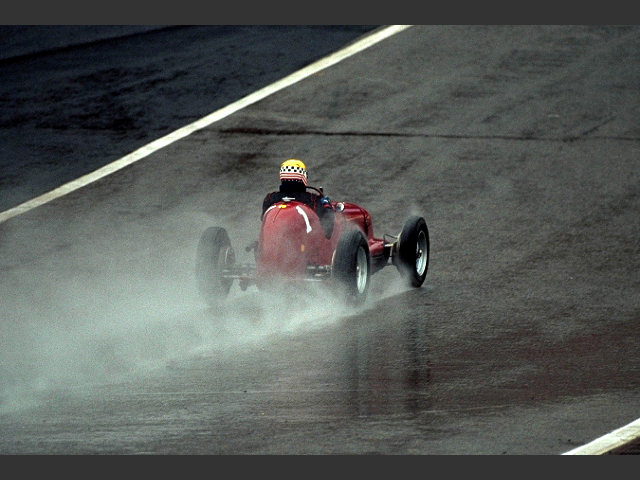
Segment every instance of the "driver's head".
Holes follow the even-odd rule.
[[[287,182],[291,181],[296,182],[300,182],[306,186],[307,184],[307,170],[305,164],[301,161],[297,159],[288,159],[282,163],[280,169],[280,174],[279,172],[281,182]]]

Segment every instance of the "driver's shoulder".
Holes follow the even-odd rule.
[[[321,196],[316,193],[307,191],[306,193],[305,191],[305,197],[308,201],[309,202],[315,205],[320,200]]]

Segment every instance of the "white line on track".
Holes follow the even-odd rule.
[[[562,455],[600,455],[605,453],[630,442],[635,439],[640,437],[640,417],[638,419],[630,423],[588,443],[564,453]]]
[[[366,36],[344,48],[317,61],[270,85],[261,89],[198,120],[162,137],[95,171],[80,177],[53,190],[10,209],[0,213],[0,223],[63,196],[115,172],[144,158],[158,150],[165,147],[242,109],[300,81],[345,59],[385,39],[410,27],[410,25],[393,25],[376,31]]]

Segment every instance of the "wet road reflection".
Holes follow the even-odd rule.
[[[346,388],[348,395],[346,407],[352,415],[401,414],[418,414],[433,407],[429,388],[431,374],[425,324],[416,320],[410,320],[393,328],[389,325],[374,324],[368,319],[361,317],[352,321],[346,319],[343,333],[347,339],[345,346]]]

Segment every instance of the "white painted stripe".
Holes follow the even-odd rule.
[[[156,140],[107,165],[40,196],[0,213],[0,223],[63,196],[115,172],[144,158],[158,150],[218,121],[242,109],[267,97],[341,61],[385,39],[410,27],[410,25],[394,25],[376,31],[366,36],[346,47],[315,62],[274,83],[255,92],[167,135]]]
[[[615,430],[604,436],[596,439],[589,443],[566,452],[562,455],[601,455],[632,441],[640,437],[640,417],[638,419],[625,426]]]
[[[311,232],[312,228],[310,224],[309,219],[306,213],[300,206],[296,206],[296,209],[298,212],[304,219],[306,226],[306,232],[307,234]]]

